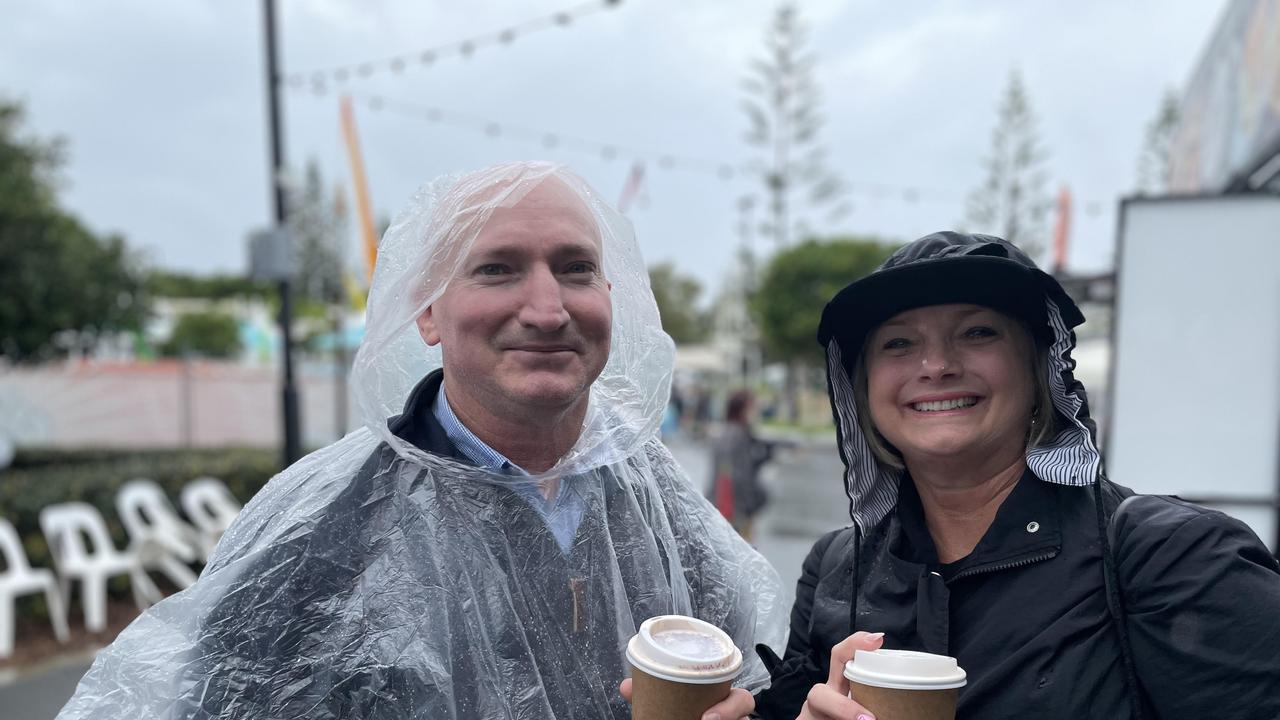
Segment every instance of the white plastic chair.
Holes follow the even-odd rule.
[[[64,603],[69,599],[71,581],[80,580],[86,625],[91,632],[100,632],[106,628],[107,579],[128,573],[135,602],[140,610],[161,599],[161,595],[134,554],[117,550],[112,543],[104,520],[96,508],[82,501],[47,506],[40,511],[40,524],[49,546]]]
[[[118,513],[131,541],[131,548],[145,569],[162,571],[180,588],[187,588],[196,581],[196,575],[186,564],[199,558],[198,537],[195,529],[180,520],[161,487],[152,480],[140,478],[129,481],[116,493],[116,505]]]
[[[187,517],[200,532],[202,544],[206,559],[211,555],[218,541],[240,512],[241,507],[224,483],[219,479],[211,477],[199,477],[186,484],[181,491],[180,502]]]
[[[53,572],[43,568],[31,568],[19,537],[13,525],[6,520],[0,518],[0,551],[5,563],[5,569],[0,574],[0,659],[7,658],[13,653],[16,616],[15,601],[16,597],[44,591],[51,620],[58,642],[67,642],[69,635],[65,607]]]

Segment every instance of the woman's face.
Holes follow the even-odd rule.
[[[1018,322],[990,308],[975,305],[951,304],[922,307],[901,313],[878,327],[869,338],[865,358],[868,382],[868,399],[873,423],[880,433],[901,452],[909,467],[913,461],[944,459],[986,461],[994,456],[1011,458],[1023,454],[1035,398],[1035,385],[1031,372],[1033,346],[1031,338]]]

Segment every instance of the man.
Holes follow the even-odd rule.
[[[153,608],[102,655],[60,717],[557,718],[628,718],[625,643],[646,618],[671,612],[696,616],[726,629],[749,658],[754,642],[779,643],[782,624],[777,577],[694,490],[655,435],[670,382],[672,346],[663,333],[630,228],[575,175],[547,164],[513,164],[480,171],[422,192],[384,238],[352,382],[368,428],[300,461],[274,480],[246,508],[195,587]],[[732,695],[707,713],[725,719],[745,716],[754,706],[750,694],[767,676],[752,662]]]

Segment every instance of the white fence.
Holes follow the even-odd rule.
[[[212,447],[232,445],[271,447],[282,443],[280,381],[278,368],[202,360],[147,362],[72,362],[28,368],[23,367],[0,370],[0,432],[17,446],[98,447]],[[313,447],[327,444],[338,437],[336,373],[332,365],[301,366],[296,374],[304,443]],[[359,426],[353,412],[349,412],[345,430]],[[348,397],[347,408],[355,408]]]

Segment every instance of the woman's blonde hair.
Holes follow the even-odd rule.
[[[1065,421],[1055,410],[1049,384],[1049,344],[1029,330],[1024,323],[1015,320],[1016,324],[1029,336],[1033,349],[1028,370],[1032,374],[1036,403],[1027,433],[1027,448],[1037,447],[1056,436]],[[884,465],[899,470],[906,468],[902,456],[879,432],[872,421],[868,394],[868,376],[866,368],[866,351],[873,334],[868,334],[864,346],[857,355],[852,371],[853,394],[858,424],[874,456]]]

